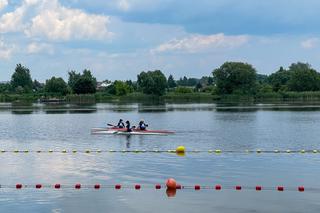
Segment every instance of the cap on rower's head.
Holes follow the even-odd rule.
[[[123,119],[120,119],[120,121],[123,121]]]
[[[129,123],[129,120],[127,120],[126,123]]]

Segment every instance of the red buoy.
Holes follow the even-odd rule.
[[[200,190],[201,188],[201,186],[199,185],[195,185],[194,188],[196,190]]]
[[[94,187],[94,189],[100,189],[101,185],[100,187],[100,184],[95,184]]]
[[[36,184],[36,189],[38,189],[42,188],[42,185],[40,184]]]
[[[115,187],[115,189],[121,189],[121,185],[120,184],[116,184]]]
[[[175,179],[171,178],[170,178],[166,181],[166,185],[168,189],[176,189],[177,184]]]
[[[141,189],[141,185],[137,184],[136,183],[135,188],[136,190],[140,190]]]
[[[278,186],[277,189],[279,191],[284,191],[284,187],[282,186]]]
[[[215,188],[217,190],[221,190],[222,189],[221,185],[216,185]]]
[[[176,187],[176,189],[182,189],[182,186],[179,184],[177,184]]]
[[[302,186],[299,186],[298,189],[299,192],[304,192],[305,190],[306,189]]]
[[[81,188],[81,184],[75,184],[75,189],[80,189]]]
[[[262,186],[256,186],[256,191],[261,191],[262,190]]]
[[[61,184],[55,184],[54,187],[56,189],[60,189],[61,188]]]
[[[161,185],[160,184],[156,184],[155,187],[155,189],[161,189]]]
[[[16,189],[21,189],[22,188],[22,184],[16,184]]]

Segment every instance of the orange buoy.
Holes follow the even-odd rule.
[[[168,189],[176,189],[177,184],[175,179],[171,178],[169,178],[168,180],[167,178],[166,185]]]

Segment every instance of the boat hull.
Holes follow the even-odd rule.
[[[126,135],[166,135],[173,134],[175,133],[171,131],[161,130],[144,130],[134,129],[130,132],[127,132],[125,128],[95,128],[91,129],[91,131],[92,134],[107,134]]]

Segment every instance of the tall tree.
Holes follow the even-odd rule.
[[[137,76],[138,80],[137,81],[139,88],[146,94],[161,95],[165,94],[165,93],[167,86],[167,80],[164,74],[159,70],[155,70],[155,71],[142,72]]]
[[[57,93],[62,95],[66,95],[68,92],[68,87],[66,82],[61,78],[52,77],[51,79],[47,80],[46,81],[45,87],[45,91],[49,93]]]
[[[33,83],[31,77],[29,69],[25,67],[18,63],[12,76],[11,79],[11,83],[12,89],[17,90],[18,86],[20,91],[22,87],[23,90],[25,92],[29,92],[31,91],[33,87]]]
[[[96,78],[92,75],[90,70],[85,69],[82,74],[78,73],[77,73],[74,71],[69,72],[69,77],[68,84],[74,93],[79,94],[95,93],[96,92],[97,82]]]
[[[173,88],[177,86],[177,85],[172,75],[169,75],[167,82],[168,82],[168,86],[169,88]]]
[[[280,67],[278,71],[274,73],[273,73],[268,77],[267,82],[271,84],[272,87],[275,92],[281,91],[285,91],[289,89],[288,88],[287,85],[289,80],[291,76],[291,72],[287,70],[286,70],[282,67]]]
[[[216,84],[218,94],[241,94],[250,95],[256,93],[256,70],[250,64],[239,62],[225,62],[221,67],[214,70],[213,73],[214,80]]]
[[[288,87],[290,91],[296,91],[300,92],[305,91],[316,91],[320,89],[320,75],[316,70],[312,69],[310,65],[303,63],[299,62],[297,63],[293,63],[289,68],[290,73],[291,71],[291,77],[288,82]]]

